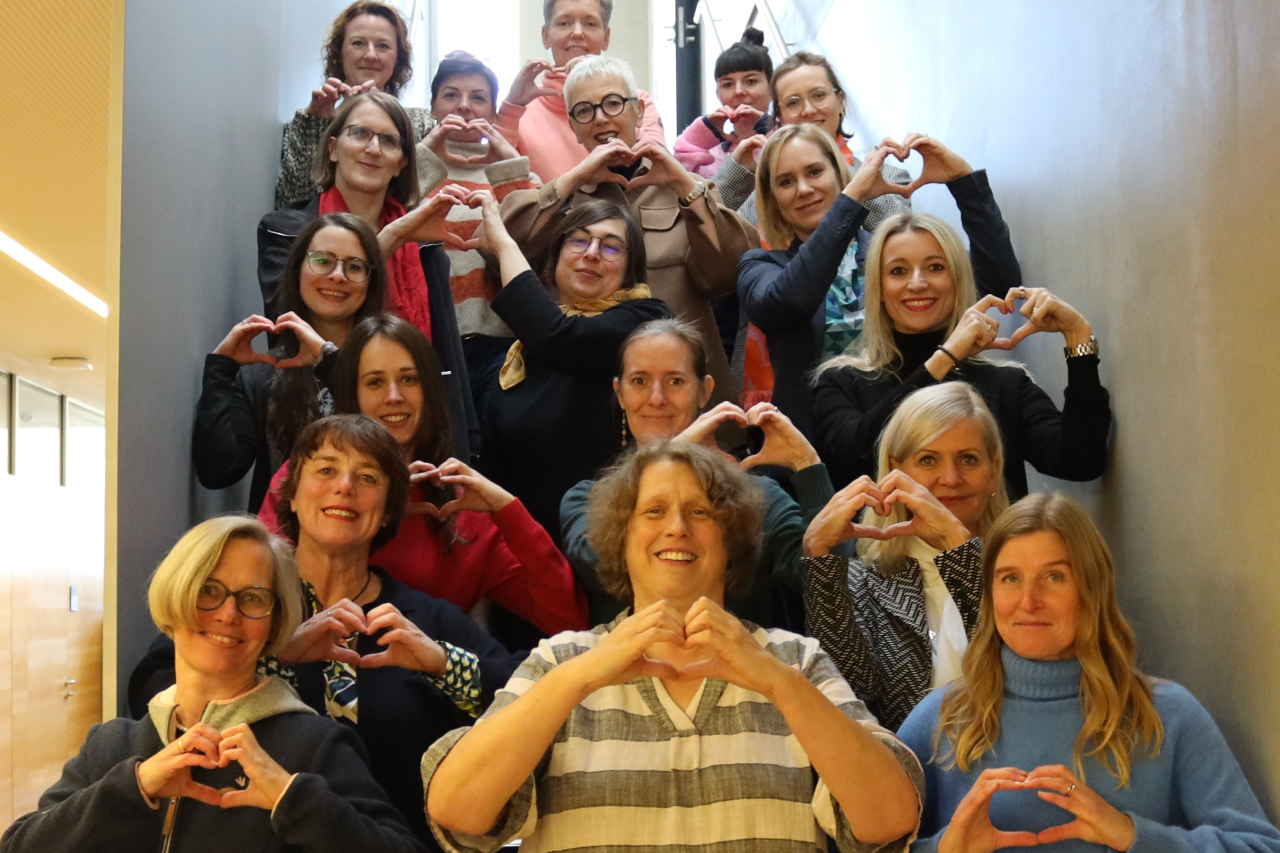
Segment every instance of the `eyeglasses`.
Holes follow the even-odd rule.
[[[218,610],[229,597],[235,597],[237,611],[246,618],[255,619],[264,618],[272,613],[277,603],[277,595],[272,589],[253,586],[233,591],[216,579],[209,578],[202,584],[197,593],[196,606],[199,610],[212,611]]]
[[[339,258],[333,253],[321,250],[307,252],[307,263],[312,272],[318,275],[327,276],[331,274],[337,265],[341,263],[343,276],[348,280],[354,283],[364,282],[370,277],[370,266],[367,260],[355,257]]]
[[[584,101],[574,104],[569,113],[572,119],[579,124],[589,124],[594,120],[597,109],[601,109],[606,117],[615,117],[621,114],[629,102],[638,102],[638,97],[626,97],[616,94],[605,95],[601,102],[595,103]]]
[[[367,146],[371,138],[376,137],[382,151],[401,151],[401,139],[398,135],[391,133],[376,133],[370,129],[359,125],[349,125],[343,129],[344,133],[357,142]]]
[[[800,113],[807,102],[816,109],[822,109],[828,106],[838,90],[819,87],[811,91],[807,97],[796,94],[790,95],[781,103],[779,108],[781,113],[791,115]]]
[[[608,237],[596,237],[585,231],[574,231],[563,242],[563,247],[571,253],[577,255],[585,254],[593,245],[598,243],[600,255],[607,261],[616,261],[622,258],[626,252],[626,246],[614,238]]]

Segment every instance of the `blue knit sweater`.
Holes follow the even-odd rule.
[[[1134,758],[1129,786],[1118,789],[1116,781],[1095,758],[1084,759],[1085,782],[1113,806],[1133,818],[1137,831],[1132,853],[1232,853],[1280,851],[1280,833],[1268,821],[1234,757],[1209,714],[1186,689],[1172,682],[1158,682],[1154,689],[1155,705],[1166,730],[1163,748],[1154,761],[1139,754]],[[932,692],[914,709],[897,734],[925,763],[926,799],[919,836],[911,851],[934,851],[956,808],[984,769],[1013,766],[1029,772],[1039,766],[1058,764],[1073,768],[1073,743],[1083,723],[1079,700],[1080,666],[1078,660],[1042,662],[1023,659],[1006,648],[1002,652],[1005,682],[1000,736],[993,749],[965,773],[930,760],[944,687]],[[997,792],[991,800],[990,819],[998,830],[1036,832],[1075,820],[1072,814],[1039,798],[1034,790]],[[1108,848],[1075,839],[1044,846],[1055,851],[1096,851]]]

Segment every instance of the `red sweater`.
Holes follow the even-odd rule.
[[[371,556],[370,561],[410,587],[452,602],[467,612],[485,597],[533,624],[547,634],[588,628],[588,613],[585,596],[577,585],[570,566],[547,534],[518,499],[495,513],[463,511],[455,516],[456,541],[452,543],[429,526],[426,515],[402,518],[395,537]],[[276,472],[258,516],[274,532],[281,534],[276,513],[280,485],[288,470],[288,462]],[[420,501],[424,498],[417,487],[411,487],[409,501]]]

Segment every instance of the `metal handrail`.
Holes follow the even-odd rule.
[[[755,0],[753,8],[745,26],[749,26],[754,23],[759,14],[762,18],[762,26],[771,40],[782,49],[784,55],[791,54],[792,44],[786,40],[767,0]],[[693,20],[700,24],[708,24],[716,42],[718,50],[722,52],[727,47],[716,23],[723,19],[715,18],[712,0],[700,0],[695,12]]]

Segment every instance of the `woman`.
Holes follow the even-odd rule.
[[[430,345],[415,327],[392,314],[365,319],[352,332],[333,372],[334,409],[339,413],[362,414],[384,425],[396,440],[412,476],[407,508],[395,535],[374,553],[378,566],[403,584],[471,611],[485,596],[548,634],[586,627],[586,607],[568,563],[518,499],[458,460],[449,458],[449,423],[439,403],[445,394],[439,364]],[[279,487],[290,474],[287,464],[277,472],[259,515],[269,528],[278,530]]]
[[[299,232],[315,217],[333,212],[351,212],[374,228],[386,267],[386,308],[417,326],[437,348],[448,376],[450,414],[455,424],[455,456],[469,457],[471,439],[478,438],[478,425],[470,397],[453,303],[448,284],[450,270],[445,248],[462,248],[464,243],[445,226],[449,209],[467,196],[464,189],[447,187],[418,206],[417,168],[409,118],[396,99],[378,91],[347,97],[322,135],[313,164],[313,175],[322,192],[286,209],[266,214],[258,226],[259,266],[258,275],[267,318],[278,313],[278,287],[284,269],[281,263]]]
[[[981,536],[1008,503],[1002,476],[1004,454],[996,422],[978,394],[966,383],[957,382],[920,390],[903,401],[880,438],[878,480],[862,477],[839,492],[811,523],[805,535],[803,571],[808,633],[821,642],[853,689],[882,723],[895,730],[929,689],[959,678],[961,659],[975,626],[980,597]],[[859,560],[831,554],[833,548],[850,539],[858,539]]]
[[[1280,833],[1270,824],[1228,746],[1207,711],[1181,685],[1149,677],[1136,668],[1134,636],[1116,601],[1114,560],[1093,521],[1077,503],[1061,493],[1028,495],[999,517],[988,534],[982,569],[984,584],[978,630],[964,660],[964,679],[927,697],[903,724],[900,736],[924,758],[929,791],[916,850],[981,853],[1004,847],[1048,844],[1065,851],[1107,850],[1236,853],[1280,850]]]
[[[792,472],[789,481],[795,500],[769,475],[756,478],[765,498],[763,547],[746,594],[728,602],[734,614],[761,626],[804,631],[804,615],[801,602],[800,547],[806,525],[833,494],[828,474],[811,445],[776,408],[765,402],[745,412],[733,403],[722,403],[702,415],[715,384],[707,369],[707,347],[695,328],[675,318],[650,321],[636,328],[621,345],[613,389],[623,413],[624,430],[638,446],[678,438],[716,449],[715,432],[723,422],[758,427],[764,436],[759,452],[740,463],[746,471],[761,465],[780,466]],[[560,518],[565,553],[588,597],[592,625],[610,622],[626,606],[604,589],[598,574],[598,557],[587,540],[589,495],[597,480],[582,480],[567,493],[561,503]]]
[[[753,27],[747,27],[740,40],[722,52],[717,59],[714,68],[717,94],[721,107],[693,121],[675,142],[673,155],[687,170],[704,178],[713,179],[726,155],[731,153],[742,140],[767,131],[769,123],[766,116],[771,100],[770,79],[773,74],[773,64],[764,45],[764,33]],[[726,131],[726,123],[732,123],[733,131]]]
[[[393,5],[367,0],[357,0],[336,17],[322,51],[326,81],[312,92],[310,103],[285,125],[281,157],[281,173],[276,190],[276,209],[312,198],[317,189],[311,173],[314,154],[321,146],[322,135],[333,118],[338,101],[369,91],[380,91],[396,98],[412,77],[412,48],[407,24]],[[406,111],[413,128],[411,143],[423,138],[434,123],[429,110],[409,106]]]
[[[483,443],[485,473],[520,499],[537,522],[555,537],[559,532],[559,503],[567,490],[608,462],[620,442],[611,403],[611,369],[622,341],[641,323],[670,315],[667,306],[641,282],[646,269],[645,243],[640,228],[627,209],[603,200],[584,203],[558,222],[538,277],[505,227],[498,205],[490,192],[476,191],[471,200],[482,209],[484,225],[482,248],[498,258],[502,285],[491,306],[517,335],[489,397]],[[553,287],[560,293],[558,305],[547,291]]]
[[[235,326],[207,358],[193,431],[192,460],[200,484],[215,490],[235,485],[252,467],[249,512],[258,512],[273,471],[288,457],[299,431],[314,419],[331,413],[332,399],[322,379],[332,370],[334,359],[328,356],[342,346],[355,323],[380,311],[386,286],[377,237],[365,222],[346,212],[316,217],[302,229],[285,263],[276,321],[255,314]],[[253,351],[252,341],[263,332],[280,336],[278,345],[267,354]]]
[[[872,455],[877,436],[898,404],[916,389],[955,379],[969,382],[980,392],[995,417],[1004,440],[1006,485],[1013,500],[1028,493],[1024,461],[1049,476],[1078,481],[1093,480],[1105,471],[1110,417],[1109,397],[1099,378],[1098,345],[1087,320],[1070,305],[1043,288],[1014,287],[1003,297],[990,294],[974,304],[974,269],[955,231],[941,220],[923,214],[890,219],[877,233],[866,256],[866,319],[857,354],[833,358],[822,365],[813,395],[818,441],[839,485],[875,470]],[[1029,334],[1060,331],[1066,341],[1067,383],[1061,412],[1021,366],[989,362],[979,356],[986,349],[1012,349]],[[999,338],[999,319],[985,313],[994,308],[1003,314],[1014,313],[1018,299],[1027,322],[1009,338]]]
[[[66,763],[61,779],[41,796],[38,810],[17,819],[0,842],[5,853],[143,849],[207,850],[243,849],[278,851],[422,850],[369,773],[361,745],[353,734],[314,713],[278,678],[257,675],[258,656],[282,649],[299,624],[301,607],[297,573],[287,546],[249,516],[227,516],[207,520],[185,534],[156,569],[148,594],[152,619],[174,641],[177,682],[151,700],[146,720],[115,719],[93,727],[78,755]]]
[[[869,216],[865,202],[883,195],[908,192],[885,180],[880,169],[889,154],[904,157],[913,149],[924,155],[925,169],[910,189],[930,183],[946,183],[959,204],[986,292],[1002,292],[1021,283],[1020,270],[1005,226],[983,171],[976,171],[938,141],[913,133],[901,146],[888,142],[871,153],[852,178],[830,137],[813,125],[789,125],[776,132],[766,147],[757,174],[757,201],[764,241],[775,249],[750,251],[739,266],[738,294],[746,317],[765,334],[774,376],[773,402],[811,438],[815,436],[810,371],[822,361],[848,352],[859,339],[864,323],[863,272],[859,265],[860,230]]]
[[[448,734],[423,757],[428,815],[442,839],[454,847],[493,851],[520,835],[542,852],[607,846],[624,839],[638,849],[748,849],[762,851],[824,849],[829,836],[842,851],[904,848],[916,825],[921,792],[913,782],[917,760],[870,717],[813,639],[746,626],[723,609],[726,594],[748,580],[758,548],[762,509],[758,488],[717,452],[678,440],[645,445],[629,456],[592,491],[590,537],[609,587],[633,602],[634,611],[592,631],[564,634],[539,646],[500,695],[481,725]]]

